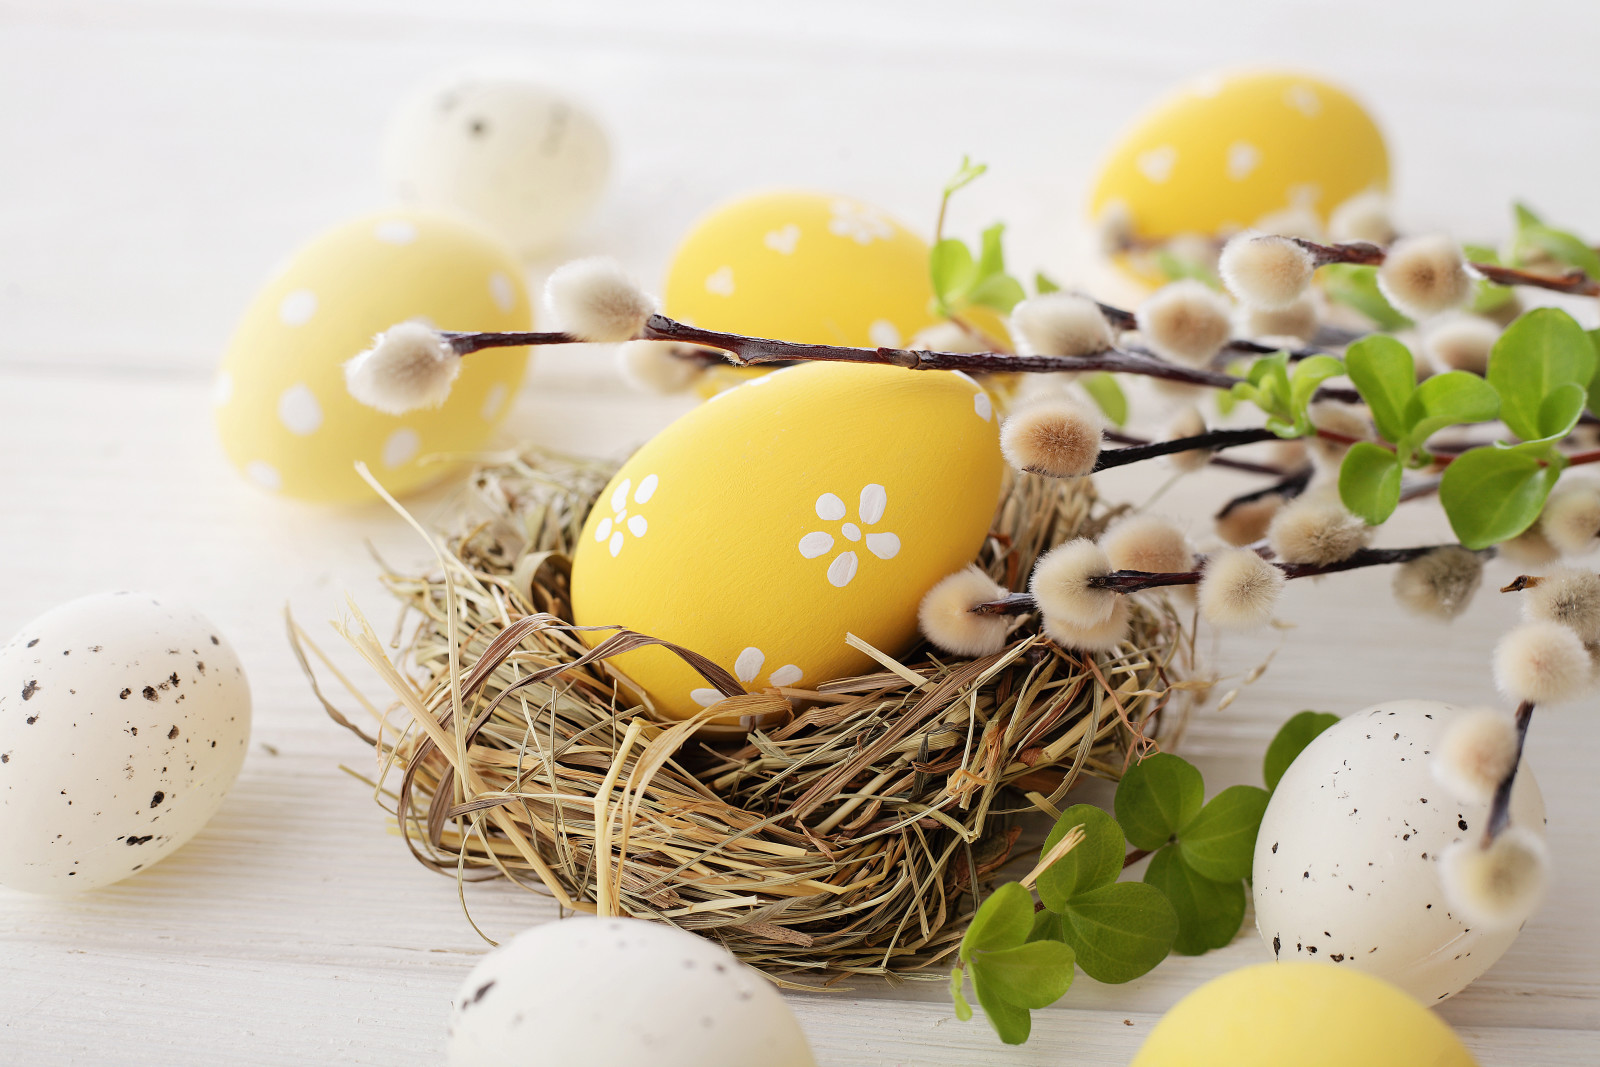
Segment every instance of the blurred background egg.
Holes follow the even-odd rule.
[[[1279,959],[1305,959],[1376,974],[1430,1005],[1458,992],[1489,968],[1515,940],[1518,929],[1473,929],[1450,912],[1441,887],[1437,858],[1455,841],[1483,833],[1489,814],[1487,802],[1462,802],[1435,780],[1431,765],[1446,727],[1460,713],[1454,706],[1433,701],[1399,699],[1353,714],[1326,730],[1299,754],[1274,791],[1259,831],[1253,869],[1255,916],[1261,937]],[[1512,822],[1544,836],[1544,805],[1536,780],[1524,763],[1512,794]]]
[[[610,150],[604,129],[591,113],[551,87],[517,76],[454,72],[434,80],[411,94],[391,116],[382,159],[386,187],[403,203],[459,209],[474,217],[524,255],[547,251],[586,219],[603,193],[610,168]]]
[[[1475,1060],[1444,1021],[1391,984],[1355,970],[1286,962],[1253,965],[1217,977],[1189,994],[1163,1016],[1132,1061],[1132,1067],[1430,1067],[1475,1067]]]
[[[248,746],[251,718],[250,692],[239,661],[215,627],[190,607],[149,593],[114,593],[86,597],[66,603],[29,622],[0,652],[0,885],[38,893],[68,893],[108,885],[162,860],[192,838],[214,815],[237,776]]]
[[[1320,230],[1333,209],[1357,193],[1388,188],[1390,162],[1382,133],[1361,105],[1342,89],[1304,73],[1264,71],[1213,74],[1188,85],[1162,102],[1132,127],[1112,149],[1093,186],[1089,213],[1098,220],[1120,211],[1134,238],[1161,241],[1184,235],[1214,235],[1277,221],[1271,228],[1281,233],[1291,228],[1282,224],[1308,215]]]
[[[452,1004],[448,1063],[455,1067],[564,1067],[581,1064],[592,1067],[812,1067],[816,1063],[797,1021],[772,985],[717,944],[680,929],[634,919],[577,917],[534,926],[488,955],[470,973]]]
[[[915,640],[917,607],[926,589],[975,558],[997,505],[1003,466],[990,394],[966,375],[843,363],[808,363],[749,381],[680,418],[628,459],[596,503],[573,556],[573,614],[580,625],[621,625],[686,647],[719,663],[752,691],[771,686],[805,687],[868,667],[870,659],[844,643],[851,632],[892,656]],[[684,718],[721,699],[718,692],[673,654],[656,647],[619,656],[614,662],[667,714]]]
[[[477,226],[453,216],[408,208],[370,215],[332,229],[307,245],[259,292],[241,320],[220,368],[214,397],[216,422],[225,453],[250,482],[265,490],[307,500],[340,502],[372,499],[372,490],[355,474],[353,463],[363,460],[382,484],[398,495],[448,474],[449,464],[419,462],[428,454],[466,452],[482,447],[508,410],[526,370],[527,349],[490,350],[466,359],[448,401],[441,408],[388,416],[356,402],[345,389],[342,365],[393,323],[417,318],[441,329],[515,331],[531,329],[532,312],[521,268],[509,249]]]

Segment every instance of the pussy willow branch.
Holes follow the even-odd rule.
[[[1250,473],[1281,477],[1287,473],[1285,469],[1279,466],[1234,459],[1226,456],[1212,455],[1207,462],[1213,465]],[[1105,440],[1121,445],[1144,446],[1152,443],[1149,439],[1127,434],[1120,431],[1106,430],[1102,435]]]
[[[1549,275],[1490,263],[1469,262],[1468,266],[1488,281],[1504,286],[1524,286],[1583,296],[1600,296],[1600,282],[1590,278],[1581,270],[1575,269],[1560,275]],[[1334,263],[1379,266],[1385,262],[1386,252],[1380,247],[1362,242],[1335,244],[1323,244],[1302,238],[1290,238],[1314,255],[1318,266]]]
[[[1275,562],[1271,565],[1282,571],[1286,579],[1304,578],[1375,566],[1406,563],[1445,547],[1461,547],[1457,545],[1428,545],[1390,549],[1363,548],[1343,560],[1327,564],[1291,563]],[[1198,569],[1180,572],[1150,572],[1122,570],[1090,578],[1088,584],[1093,588],[1105,589],[1120,594],[1129,594],[1156,588],[1197,584],[1203,579],[1205,558],[1201,557]],[[993,615],[1021,615],[1037,610],[1036,600],[1030,593],[1012,593],[1005,597],[979,604],[970,609],[974,614]],[[1488,557],[1494,554],[1494,549],[1478,550],[1477,555]]]
[[[1518,706],[1515,717],[1517,735],[1516,758],[1511,769],[1498,784],[1494,793],[1489,821],[1484,836],[1485,847],[1509,825],[1511,795],[1520,763],[1526,736],[1534,707],[1533,703],[1525,701]]]
[[[1308,465],[1299,470],[1287,475],[1276,482],[1260,489],[1234,497],[1227,502],[1215,515],[1215,519],[1223,519],[1238,507],[1276,495],[1286,501],[1291,500],[1303,494],[1309,484],[1315,469]]]

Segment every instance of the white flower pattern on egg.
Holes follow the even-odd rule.
[[[900,551],[901,543],[897,534],[885,531],[863,532],[862,527],[874,526],[882,520],[887,508],[887,491],[881,484],[870,483],[860,491],[858,506],[859,523],[847,520],[847,507],[839,496],[830,492],[822,494],[816,501],[815,510],[818,518],[828,522],[840,522],[839,536],[850,543],[863,542],[868,552],[882,560],[892,560]],[[847,547],[830,561],[825,574],[829,583],[838,588],[846,587],[858,573],[860,559],[856,551]],[[807,532],[799,541],[798,548],[801,555],[809,560],[831,553],[836,543],[836,537],[827,530]]]
[[[830,206],[832,216],[828,224],[829,231],[837,236],[853,240],[858,244],[867,245],[876,240],[887,240],[895,234],[892,224],[878,211],[864,204],[849,200],[840,199],[832,202]]]
[[[736,678],[748,687],[757,680],[766,661],[765,653],[759,648],[750,646],[743,649],[736,659],[733,672]],[[768,677],[769,685],[773,687],[791,686],[803,678],[803,670],[795,664],[786,664],[773,670]],[[720,691],[709,687],[691,689],[690,698],[703,707],[708,707],[726,698]]]
[[[636,490],[629,479],[624,479],[614,490],[609,501],[614,515],[600,519],[595,530],[595,541],[606,544],[613,559],[619,555],[629,534],[636,539],[645,536],[649,527],[648,520],[641,514],[629,514],[629,491],[633,490],[632,503],[643,506],[652,498],[659,484],[659,478],[655,473],[642,478]]]

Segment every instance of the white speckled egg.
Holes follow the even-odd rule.
[[[449,1062],[453,1067],[573,1067],[640,1067],[815,1067],[815,1061],[797,1021],[777,992],[762,976],[711,941],[668,926],[632,919],[579,917],[532,927],[487,956],[472,970],[452,1004]]]
[[[588,215],[603,192],[611,161],[605,131],[591,114],[549,87],[520,77],[454,73],[425,86],[406,100],[391,117],[384,154],[385,183],[404,202],[456,208],[471,214],[525,254],[541,251],[566,235]]]
[[[55,895],[114,883],[169,856],[197,833],[216,812],[239,771],[248,743],[251,715],[250,691],[237,657],[210,622],[186,605],[145,592],[91,595],[57,607],[27,624],[0,652],[0,886]]]
[[[1457,993],[1491,966],[1513,942],[1518,930],[1475,930],[1450,913],[1441,888],[1437,859],[1452,842],[1481,833],[1489,816],[1487,803],[1460,801],[1434,779],[1431,765],[1446,727],[1461,711],[1436,701],[1400,700],[1384,703],[1349,716],[1313,740],[1284,774],[1263,817],[1254,858],[1254,900],[1258,931],[1278,959],[1311,959],[1367,971],[1394,983],[1428,1004]],[[1544,835],[1545,811],[1538,785],[1524,763],[1512,795],[1512,822]]]

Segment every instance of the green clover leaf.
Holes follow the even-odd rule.
[[[1284,723],[1267,747],[1263,762],[1263,778],[1269,791],[1274,790],[1288,768],[1306,746],[1324,731],[1339,721],[1339,716],[1329,713],[1306,710],[1294,715]]]
[[[1204,804],[1204,784],[1200,772],[1185,760],[1167,753],[1157,753],[1146,757],[1128,769],[1118,785],[1114,802],[1117,821],[1134,847],[1152,851],[1163,846],[1198,814]]]
[[[1243,882],[1217,882],[1202,876],[1189,865],[1176,843],[1160,848],[1152,857],[1144,877],[1145,882],[1161,891],[1171,904],[1178,921],[1178,930],[1173,947],[1177,952],[1187,955],[1198,955],[1229,944],[1242,926],[1247,898]]]
[[[1181,830],[1178,843],[1183,859],[1201,876],[1220,882],[1239,882],[1250,876],[1258,830],[1269,798],[1267,791],[1255,786],[1237,785],[1225,789],[1206,804],[1190,823]]]

